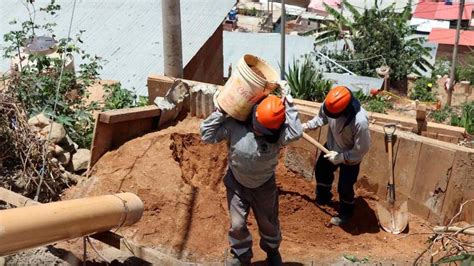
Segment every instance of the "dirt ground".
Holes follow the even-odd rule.
[[[227,148],[225,143],[208,145],[201,142],[198,132],[200,119],[188,118],[175,126],[129,141],[118,149],[107,153],[98,161],[92,172],[92,177],[66,192],[65,198],[72,198],[129,191],[138,194],[145,203],[144,217],[136,224],[126,228],[119,228],[118,233],[137,243],[156,248],[186,261],[201,262],[218,262],[223,260],[228,248],[227,238],[226,234],[229,222],[224,186],[221,179],[226,168],[226,158]],[[374,213],[376,198],[362,187],[358,188],[356,204],[357,212],[351,223],[352,227],[326,227],[327,223],[337,206],[320,209],[313,203],[315,182],[305,181],[302,177],[286,169],[281,158],[276,174],[280,197],[280,216],[283,238],[281,249],[284,260],[288,262],[310,263],[339,263],[345,255],[354,256],[360,259],[366,258],[371,262],[386,262],[411,263],[424,248],[427,235],[415,233],[429,233],[426,222],[415,216],[411,216],[409,233],[395,236],[380,230]],[[248,222],[254,239],[254,261],[263,261],[265,256],[258,246],[259,237],[255,220],[251,215]],[[72,247],[80,241],[70,242]]]

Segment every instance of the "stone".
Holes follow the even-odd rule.
[[[82,171],[83,170],[87,170],[91,154],[90,150],[86,149],[78,149],[76,153],[73,155],[72,160],[72,164],[74,172]]]
[[[33,126],[39,128],[43,128],[51,123],[51,121],[44,113],[40,113],[32,117],[28,120],[28,125]]]
[[[50,136],[50,142],[57,144],[63,141],[66,136],[66,131],[63,126],[64,125],[54,122],[53,121],[52,126],[48,126],[44,127],[41,131],[42,136],[46,139]],[[49,135],[50,130],[51,130],[51,134]]]
[[[69,136],[70,135],[66,135],[66,136],[61,143],[59,143],[63,149],[71,153],[72,154],[76,152],[78,148],[78,145],[75,143],[73,141]]]
[[[71,159],[71,155],[70,153],[63,150],[63,152],[56,154],[56,157],[61,164],[63,165],[67,165],[69,164]]]

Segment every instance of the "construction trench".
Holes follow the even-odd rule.
[[[165,112],[152,106],[101,113],[97,119],[90,167],[88,177],[64,193],[63,200],[127,192],[137,194],[144,203],[143,216],[137,223],[129,226],[121,226],[114,232],[132,243],[154,250],[156,256],[147,261],[157,264],[175,265],[197,263],[221,265],[229,252],[227,234],[229,223],[225,190],[222,180],[226,168],[227,150],[226,143],[211,145],[200,142],[199,125],[203,118],[213,110],[212,95],[204,89],[192,91],[197,86],[213,86],[185,80],[191,88],[191,94],[180,115],[166,125],[160,125],[159,119]],[[327,222],[337,211],[333,206],[321,208],[315,205],[313,166],[317,155],[316,149],[302,139],[282,151],[276,173],[280,204],[280,219],[283,237],[281,252],[285,262],[293,262],[298,265],[345,263],[344,255],[367,260],[371,263],[412,263],[426,247],[427,236],[434,225],[443,225],[456,214],[461,203],[474,197],[474,150],[424,137],[399,129],[394,147],[395,161],[394,166],[398,197],[408,200],[410,213],[409,229],[400,236],[389,234],[379,227],[375,211],[375,203],[384,198],[386,179],[389,174],[383,132],[378,120],[371,124],[372,147],[362,164],[356,191],[356,212],[352,227],[328,227]],[[150,98],[164,95],[173,82],[169,78],[152,76],[147,80]],[[79,259],[83,254],[83,240],[77,238],[55,244],[55,248],[69,250]],[[254,262],[264,262],[265,255],[258,246],[259,237],[255,220],[251,215],[247,223],[254,238]],[[305,121],[318,112],[318,104],[297,100],[301,121]],[[93,240],[99,252],[110,261],[124,255],[111,252],[111,247]],[[465,208],[459,220],[474,223],[474,204]],[[440,128],[431,123],[427,130],[455,136],[458,132],[448,127]],[[309,133],[324,144],[327,128]],[[94,251],[88,251],[88,261],[104,261]],[[407,123],[398,121],[400,125],[407,127]]]

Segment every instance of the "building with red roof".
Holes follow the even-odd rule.
[[[451,57],[453,49],[455,43],[456,33],[456,29],[432,29],[429,35],[428,40],[429,42],[438,43],[437,57]],[[460,37],[458,49],[458,52],[460,55],[470,53],[474,50],[474,31],[466,30],[460,30]],[[462,57],[458,58],[462,61]]]
[[[450,21],[457,20],[459,11],[459,3],[455,3],[449,4],[445,2],[420,2],[418,3],[412,17],[418,18],[434,20],[448,20]],[[472,14],[474,7],[474,3],[465,3],[462,20],[466,21],[470,21],[472,18]]]

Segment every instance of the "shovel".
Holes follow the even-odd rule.
[[[386,202],[377,202],[376,206],[379,222],[381,226],[384,230],[393,234],[398,234],[404,231],[408,224],[408,209],[406,201],[401,202],[396,202],[395,195],[394,175],[393,164],[393,151],[392,144],[393,138],[396,128],[396,124],[385,124],[383,130],[384,128],[385,137],[388,143],[388,160],[390,172],[389,180],[387,188],[388,189]]]
[[[303,133],[303,138],[321,150],[325,153],[329,153],[329,151],[321,144],[314,139],[309,135],[307,133]]]

